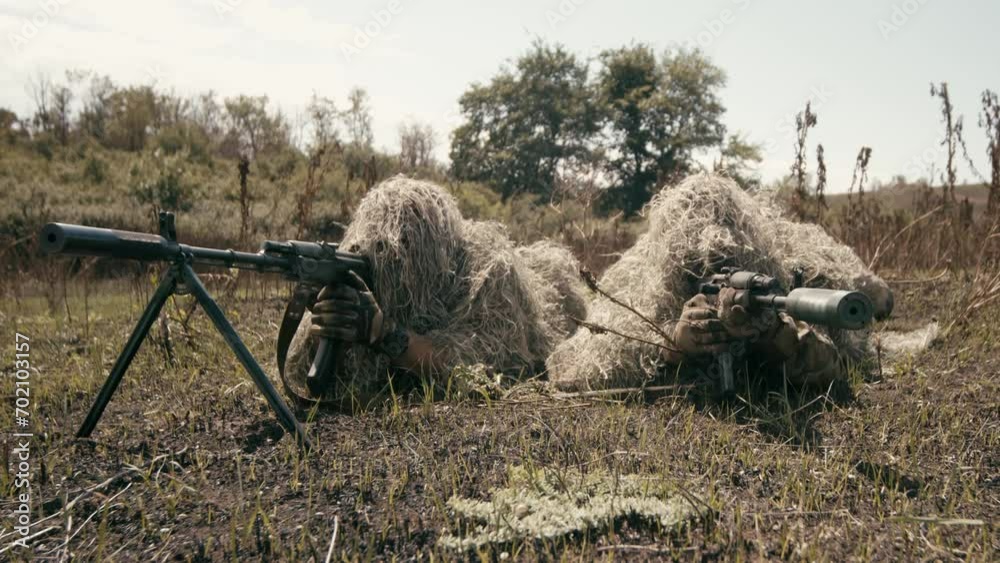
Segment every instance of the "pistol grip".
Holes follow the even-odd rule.
[[[733,363],[734,358],[732,353],[727,351],[719,354],[718,359],[721,375],[720,387],[723,395],[731,394],[735,388],[734,382]]]
[[[318,398],[325,394],[331,387],[339,370],[339,364],[346,347],[343,343],[325,338],[321,338],[319,342],[316,354],[310,367],[306,380],[307,386],[311,393]]]

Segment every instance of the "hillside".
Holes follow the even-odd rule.
[[[886,185],[874,191],[866,192],[865,197],[872,197],[881,204],[885,212],[902,211],[910,211],[914,206],[914,202],[919,200],[927,186],[919,184],[905,184],[903,185]],[[983,184],[965,185],[955,186],[956,198],[960,201],[967,199],[973,206],[978,219],[986,211],[988,196],[988,186]],[[848,199],[848,193],[839,193],[826,196],[831,210],[836,211],[846,206]],[[932,187],[932,191],[934,199],[941,198],[941,187]]]

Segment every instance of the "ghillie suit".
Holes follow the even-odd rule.
[[[386,317],[430,339],[447,372],[462,365],[484,364],[492,371],[517,377],[540,370],[551,351],[577,327],[572,318],[585,316],[583,290],[576,273],[577,263],[568,249],[549,243],[538,243],[526,248],[516,248],[500,223],[464,220],[453,197],[437,185],[397,176],[376,187],[362,200],[342,242],[342,249],[369,257],[373,265],[373,291]],[[339,380],[327,398],[365,402],[387,390],[392,370],[387,357],[366,347],[355,346],[348,350]],[[307,331],[311,319],[307,314],[291,345],[287,370],[294,393],[309,396],[303,383],[316,346]],[[455,370],[457,376],[476,370]]]
[[[600,288],[626,303],[665,330],[680,316],[684,303],[696,293],[701,280],[727,266],[764,273],[779,278],[787,288],[791,285],[793,268],[803,267],[810,286],[866,290],[888,287],[864,267],[851,250],[833,240],[821,228],[793,223],[782,216],[776,207],[745,193],[734,181],[715,175],[697,175],[656,195],[647,209],[650,229],[607,271],[598,282]],[[663,366],[659,347],[613,334],[581,330],[557,347],[547,363],[550,379],[561,388],[605,388],[639,385],[654,377]],[[589,305],[589,323],[648,342],[663,342],[663,338],[642,319],[599,295]],[[846,331],[829,330],[829,336],[845,356],[856,361],[868,355],[868,334],[849,335]]]

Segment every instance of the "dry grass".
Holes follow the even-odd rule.
[[[512,466],[591,474],[638,475],[702,497],[716,516],[679,530],[658,527],[641,518],[620,515],[611,524],[564,536],[486,545],[474,556],[595,558],[610,555],[638,559],[938,559],[995,560],[1000,541],[997,530],[1000,429],[997,372],[1000,356],[996,301],[965,316],[956,315],[968,289],[961,279],[949,275],[934,284],[901,287],[896,328],[911,328],[932,317],[957,323],[945,341],[922,356],[883,366],[882,378],[856,378],[850,391],[808,396],[783,387],[745,389],[731,407],[708,402],[696,393],[636,403],[597,397],[558,401],[469,399],[455,396],[431,403],[417,381],[388,399],[382,408],[352,414],[300,413],[321,446],[303,458],[202,315],[196,314],[185,331],[177,328],[185,310],[184,297],[168,308],[174,327],[176,366],[165,369],[163,347],[151,342],[144,347],[91,442],[71,438],[149,291],[147,283],[103,282],[92,288],[86,320],[80,286],[69,287],[68,311],[51,315],[43,297],[4,298],[0,317],[33,338],[36,472],[32,480],[36,530],[53,529],[35,540],[32,551],[11,551],[16,561],[35,556],[135,559],[323,559],[337,522],[334,559],[463,557],[438,542],[443,535],[463,533],[449,502],[452,497],[488,500],[493,489],[507,486]],[[255,355],[270,360],[283,296],[277,288],[244,281],[223,303]],[[11,474],[0,472],[0,488],[11,491]],[[12,428],[11,409],[2,410],[0,424]],[[4,348],[2,364],[12,363],[12,348]]]

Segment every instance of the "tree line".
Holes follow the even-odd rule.
[[[305,114],[291,118],[272,104],[266,95],[222,97],[212,90],[191,96],[184,96],[149,85],[117,85],[111,78],[88,71],[66,71],[64,80],[58,82],[43,74],[32,77],[26,86],[32,105],[31,115],[20,119],[12,110],[0,109],[0,125],[9,137],[21,137],[51,142],[65,146],[75,140],[90,139],[109,149],[137,152],[149,147],[151,140],[156,139],[160,149],[185,148],[195,153],[230,158],[245,156],[253,159],[293,148],[308,150],[313,144],[340,140],[341,132],[346,134],[346,143],[360,147],[372,147],[372,112],[367,93],[363,88],[354,88],[348,94],[346,107],[340,111],[332,99],[314,94],[306,108]]]
[[[593,60],[586,60],[560,46],[536,41],[527,51],[503,67],[485,84],[472,84],[458,99],[463,122],[451,133],[448,169],[433,160],[437,137],[430,125],[414,122],[399,124],[396,168],[408,171],[433,170],[435,175],[485,184],[505,199],[524,194],[550,199],[589,187],[596,190],[601,209],[630,216],[639,211],[661,184],[691,172],[697,165],[695,155],[712,153],[716,169],[723,169],[747,185],[757,181],[748,172],[750,163],[760,160],[760,149],[727,132],[720,92],[727,80],[724,72],[698,50],[670,49],[658,54],[644,43],[604,51]],[[330,154],[331,146],[341,152],[346,165],[360,175],[374,158],[373,109],[364,88],[351,89],[342,107],[332,99],[314,93],[303,114],[290,117],[263,96],[222,97],[212,91],[186,97],[148,85],[120,85],[94,72],[71,71],[59,82],[39,74],[26,85],[34,108],[25,119],[0,107],[0,131],[11,141],[24,138],[34,142],[42,153],[87,138],[109,149],[138,152],[153,146],[169,153],[186,150],[190,158],[258,159],[292,150],[308,158]]]

